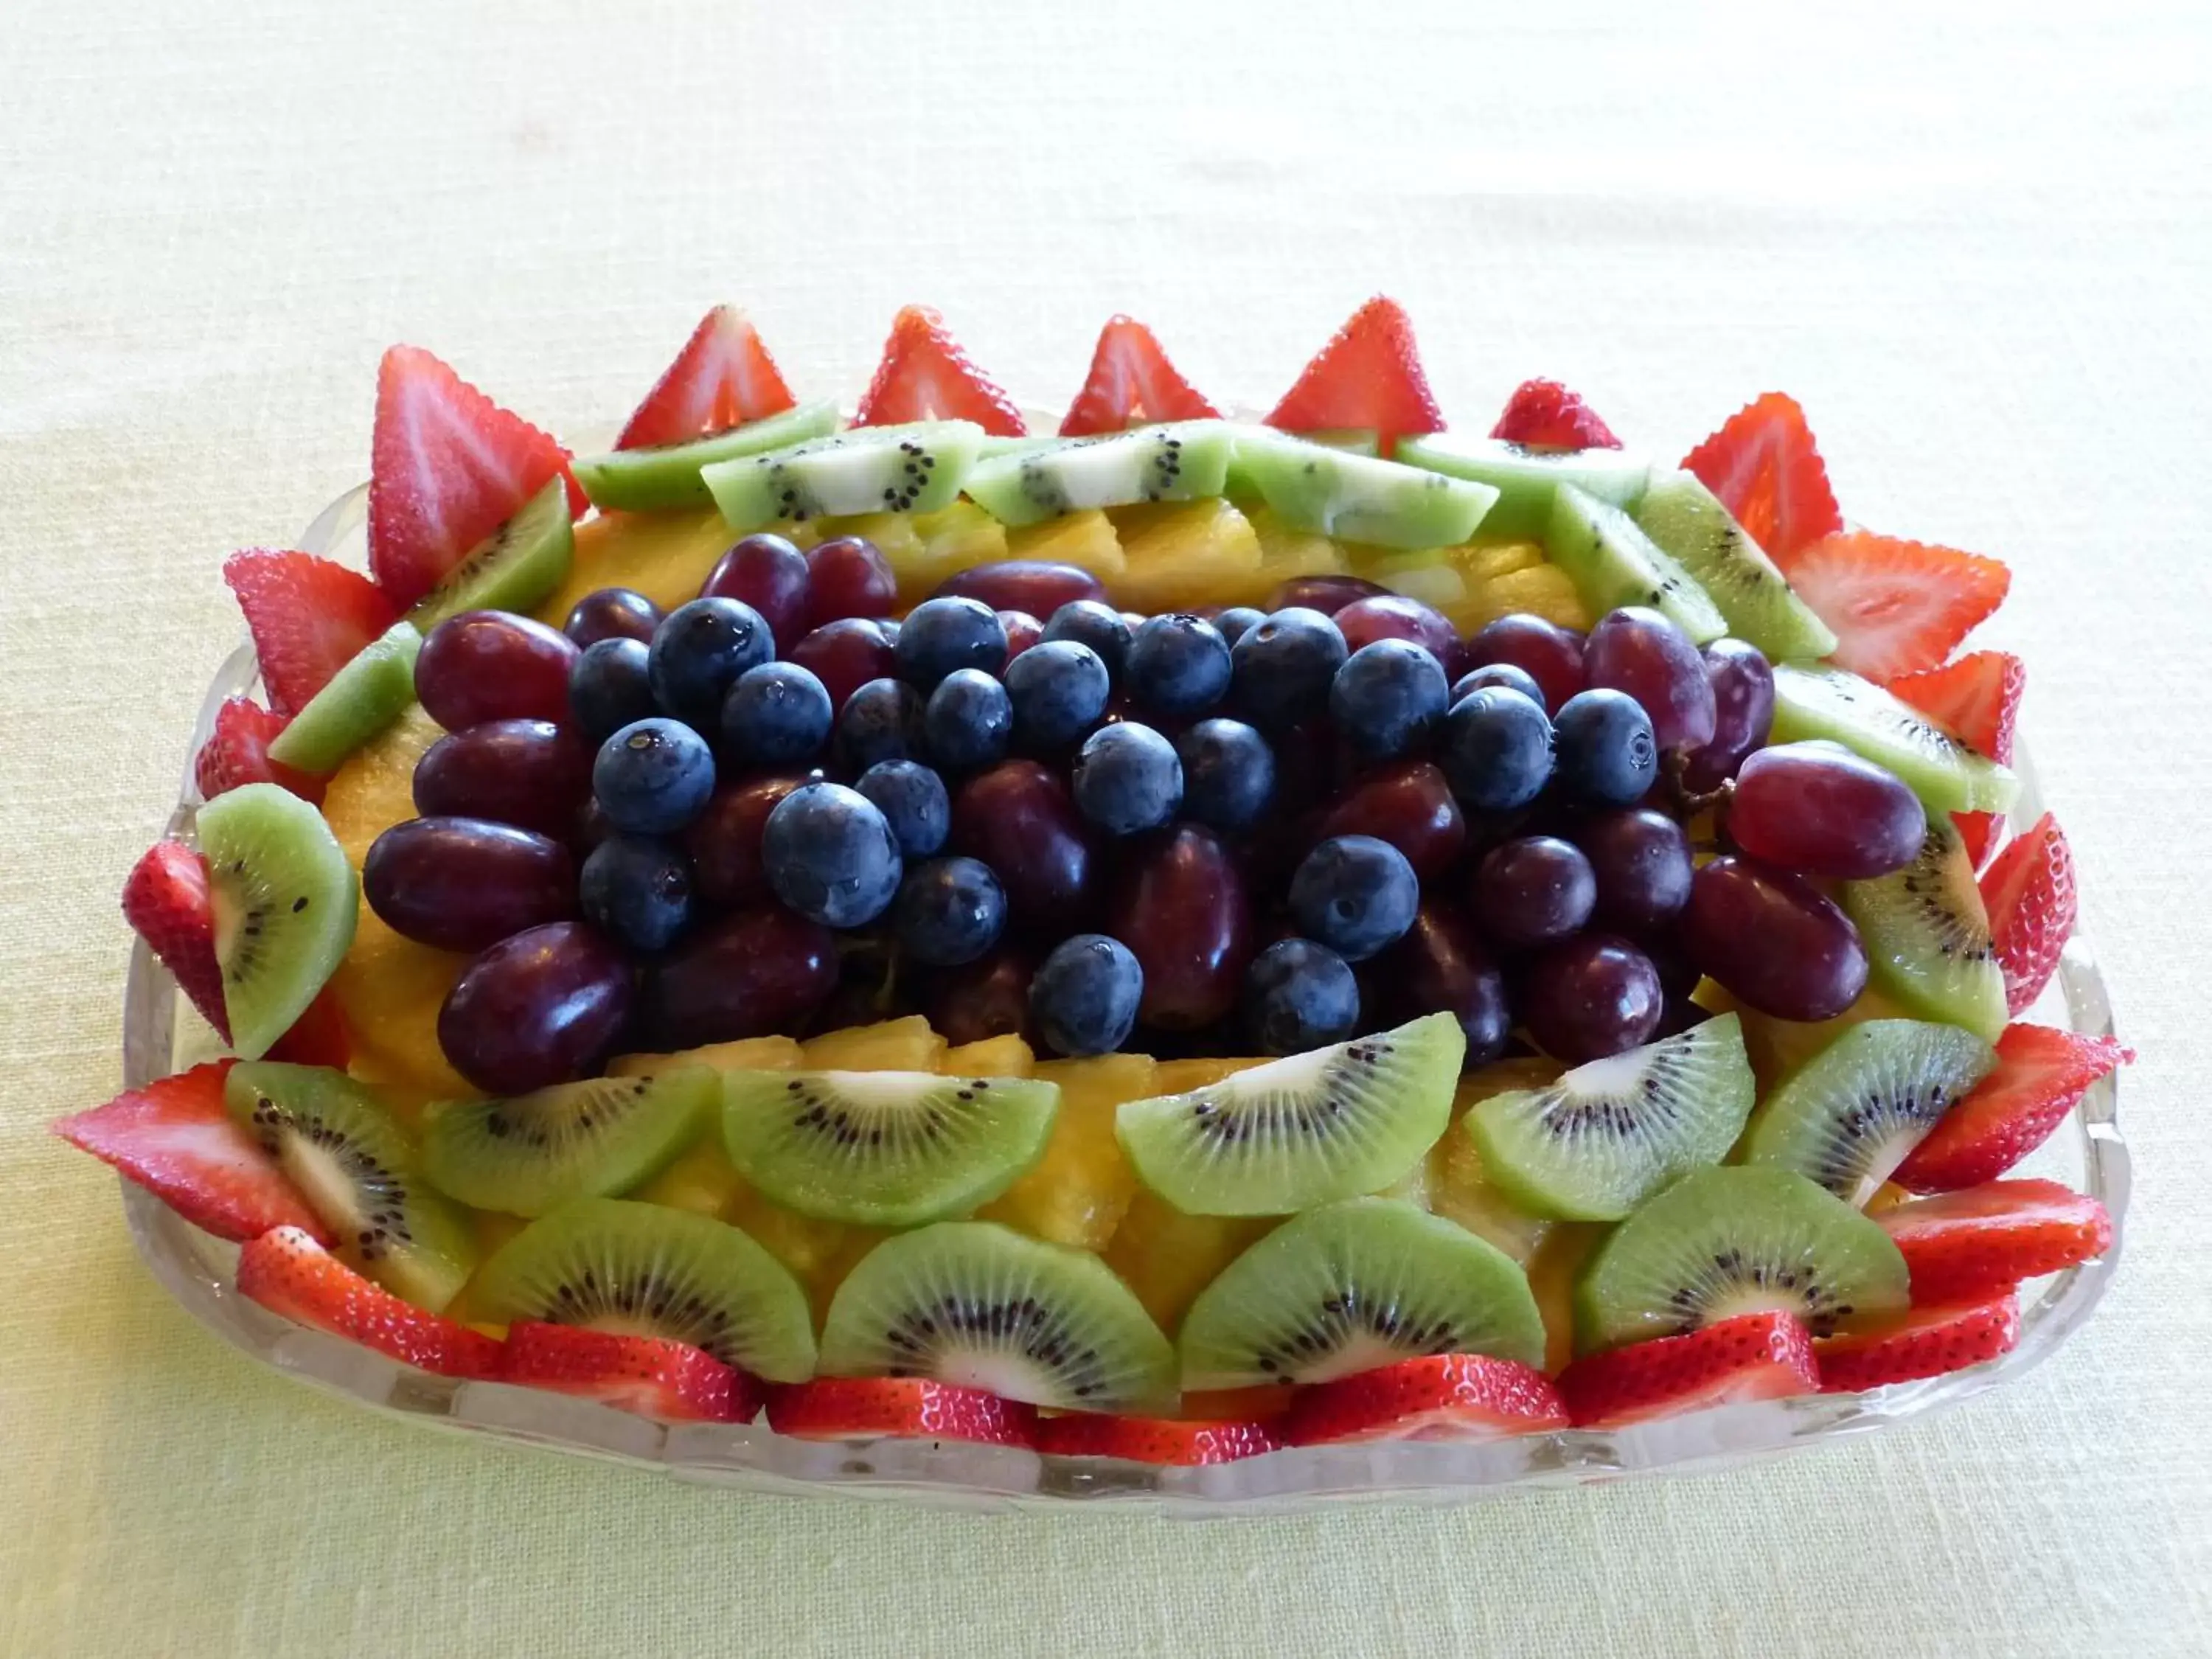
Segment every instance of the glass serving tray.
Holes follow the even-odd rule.
[[[2098,1260],[2022,1287],[2021,1340],[2005,1357],[1962,1371],[1855,1395],[1804,1397],[1733,1406],[1615,1431],[1568,1431],[1480,1443],[1402,1442],[1294,1449],[1207,1468],[1169,1468],[955,1442],[896,1440],[823,1444],[783,1437],[760,1425],[662,1425],[587,1401],[520,1387],[436,1376],[270,1313],[234,1291],[236,1248],[196,1229],[143,1189],[122,1182],[125,1213],[137,1249],[158,1279],[204,1326],[265,1365],[322,1390],[421,1424],[651,1468],[689,1482],[792,1494],[843,1494],[970,1510],[1144,1508],[1181,1517],[1285,1514],[1360,1502],[1458,1504],[1532,1487],[1712,1470],[1869,1432],[1957,1403],[2010,1380],[2051,1355],[2091,1313],[2118,1264],[2130,1166],[2116,1119],[2116,1079],[2107,1076],[2018,1173],[2047,1176],[2101,1200],[2115,1222],[2114,1246]],[[216,1042],[141,939],[134,943],[125,1006],[124,1060],[126,1084],[138,1087],[217,1053]],[[2113,1030],[2104,981],[2086,940],[2077,935],[2067,946],[2052,986],[2027,1017],[2097,1036]],[[337,500],[309,526],[300,546],[364,568],[365,487]],[[258,685],[251,646],[238,648],[220,667],[200,711],[188,755],[197,754],[222,701]],[[2032,823],[2042,810],[2036,778],[2023,753],[2014,823]],[[168,832],[190,834],[198,799],[189,764]]]

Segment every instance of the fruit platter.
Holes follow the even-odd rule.
[[[1891,1424],[2015,1376],[2086,1318],[2116,1263],[2129,1172],[2113,1111],[2122,1047],[2076,920],[2072,855],[2014,741],[2026,667],[1972,634],[2007,594],[2004,564],[1847,521],[1801,407],[1766,393],[1674,460],[1621,441],[1576,392],[1531,379],[1480,437],[1446,427],[1401,307],[1364,305],[1264,413],[1224,413],[1133,319],[1109,320],[1072,402],[1024,410],[969,360],[935,312],[908,307],[856,404],[798,398],[741,311],[711,311],[606,447],[568,449],[418,348],[393,347],[379,369],[370,476],[289,548],[241,550],[223,568],[251,635],[212,684],[175,813],[122,890],[134,944],[121,1095],[54,1127],[122,1174],[129,1225],[155,1273],[209,1328],[290,1376],[415,1419],[742,1486],[999,1506],[1123,1500],[1205,1515],[1382,1498],[1454,1501],[1535,1485],[1710,1467]]]

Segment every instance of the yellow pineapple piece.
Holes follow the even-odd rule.
[[[1575,1286],[1593,1253],[1612,1230],[1606,1224],[1558,1222],[1527,1267],[1530,1285],[1545,1325],[1547,1336],[1545,1370],[1554,1376],[1575,1356],[1573,1302]]]
[[[848,1028],[823,1034],[800,1044],[802,1070],[890,1071],[929,1072],[938,1070],[948,1047],[944,1038],[933,1030],[925,1018],[917,1015],[867,1025]]]
[[[1472,543],[1451,550],[1452,562],[1459,568],[1473,585],[1480,585],[1514,573],[1537,568],[1547,562],[1544,549],[1533,542],[1515,542],[1497,544]]]
[[[1028,1078],[1033,1075],[1036,1058],[1029,1044],[1018,1035],[1006,1034],[948,1048],[940,1057],[936,1069],[944,1075],[994,1078]]]
[[[1553,564],[1543,564],[1504,574],[1480,585],[1474,592],[1474,605],[1482,623],[1513,612],[1534,614],[1565,627],[1587,630],[1593,618],[1566,574]]]
[[[1427,1207],[1488,1241],[1526,1267],[1556,1223],[1531,1215],[1513,1204],[1484,1173],[1479,1152],[1462,1122],[1466,1110],[1475,1103],[1510,1091],[1543,1087],[1561,1075],[1565,1068],[1553,1060],[1534,1056],[1495,1061],[1464,1076],[1455,1089],[1449,1125],[1425,1159]]]
[[[1173,1337],[1192,1301],[1234,1259],[1281,1223],[1282,1218],[1237,1218],[1186,1215],[1146,1189],[1139,1188],[1105,1252],[1105,1261],[1122,1278],[1161,1328]]]
[[[703,1065],[722,1071],[782,1069],[797,1069],[801,1064],[801,1046],[789,1036],[772,1036],[713,1044],[676,1053],[639,1053],[617,1056],[606,1067],[610,1076],[646,1076],[685,1065]]]
[[[1917,1196],[1911,1191],[1893,1182],[1884,1182],[1863,1206],[1865,1212],[1875,1216],[1912,1200]]]
[[[1261,549],[1262,564],[1272,581],[1278,583],[1300,576],[1344,573],[1349,568],[1348,550],[1328,535],[1291,528],[1271,508],[1261,504],[1251,508],[1246,515]]]
[[[1114,524],[1103,511],[1095,508],[1068,514],[1006,532],[1006,558],[1054,562],[1076,565],[1111,583],[1126,570],[1127,562],[1121,541]]]
[[[1154,503],[1111,510],[1128,564],[1126,572],[1108,582],[1116,601],[1126,608],[1152,613],[1212,605],[1228,605],[1252,602],[1264,596],[1279,579],[1262,566],[1260,542],[1249,519],[1224,500],[1184,503]]]
[[[890,559],[897,578],[901,603],[909,606],[927,597],[946,579],[965,569],[1008,558],[1008,532],[996,519],[970,501],[961,501],[939,513],[911,517],[911,527],[917,544],[912,552]]]
[[[489,1256],[523,1229],[527,1223],[525,1218],[493,1211],[477,1210],[469,1212],[480,1255]]]
[[[1040,1162],[1001,1196],[977,1212],[980,1218],[1000,1221],[1036,1237],[1089,1250],[1102,1251],[1116,1231],[1136,1190],[1136,1179],[1114,1133],[1115,1111],[1122,1102],[1158,1093],[1156,1065],[1148,1055],[1118,1054],[1085,1060],[1049,1061],[1035,1066],[1032,1075],[1060,1088],[1060,1104],[1050,1139]]]
[[[575,527],[574,559],[568,578],[538,611],[538,617],[558,628],[579,599],[590,592],[611,585],[633,588],[667,610],[695,599],[721,555],[737,538],[717,512],[689,514],[613,513],[591,520]]]
[[[854,1262],[886,1234],[881,1230],[822,1220],[799,1214],[766,1198],[732,1170],[735,1185],[722,1207],[721,1218],[747,1233],[790,1269],[805,1288],[817,1322],[825,1315],[830,1299]]]
[[[1267,1057],[1244,1057],[1231,1058],[1201,1057],[1159,1062],[1152,1093],[1161,1096],[1183,1093],[1202,1087],[1239,1072],[1268,1062]]]
[[[1804,1023],[1778,1019],[1746,1006],[1740,1009],[1744,1042],[1761,1097],[1853,1026],[1869,1020],[1914,1018],[1910,1012],[1871,986],[1843,1013],[1826,1021]],[[1700,1006],[1711,1007],[1717,998],[1700,994]],[[1717,984],[1712,990],[1725,997]]]
[[[414,770],[422,754],[446,733],[417,704],[411,704],[394,724],[349,756],[328,783],[322,809],[325,819],[357,872],[371,845],[386,829],[416,816],[411,790]]]
[[[482,1095],[450,1066],[437,1039],[437,1019],[445,999],[470,958],[404,939],[362,902],[354,941],[331,980],[330,990],[346,1024],[352,1048],[349,1068],[362,1080],[432,1098],[471,1100]]]
[[[830,516],[791,526],[784,532],[800,546],[810,549],[823,541],[845,537],[857,537],[872,543],[895,568],[921,557],[924,544],[913,514],[885,512],[855,515]]]
[[[652,1180],[629,1194],[632,1198],[712,1216],[722,1217],[747,1185],[725,1152],[718,1121]]]

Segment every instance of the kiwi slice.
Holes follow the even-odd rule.
[[[1577,1346],[1586,1352],[1692,1331],[1741,1314],[1778,1310],[1797,1316],[1816,1336],[1877,1322],[1909,1304],[1908,1273],[1903,1256],[1883,1228],[1802,1175],[1765,1166],[1729,1166],[1696,1170],[1666,1188],[1618,1224],[1587,1267],[1575,1295]]]
[[[1918,854],[1907,867],[1884,877],[1842,884],[1841,902],[1866,945],[1871,975],[1891,997],[1911,1012],[1964,1027],[1988,1042],[1995,1042],[2009,1018],[2004,979],[1992,945],[1986,911],[1968,854],[1948,813],[1934,813]]]
[[[1072,512],[1151,501],[1200,500],[1222,495],[1233,446],[1232,428],[1220,421],[1193,421],[1143,427],[1115,434],[980,459],[963,483],[967,496],[1009,526],[1020,526]]]
[[[1060,1090],[1053,1083],[1016,1079],[945,1076],[919,1071],[733,1071],[723,1078],[723,1138],[732,1164],[761,1191],[785,1206],[819,1219],[883,1226],[909,1226],[963,1213],[1000,1195],[1041,1158],[1059,1110]]]
[[[728,526],[743,533],[781,520],[800,522],[827,515],[886,512],[927,514],[953,502],[975,459],[983,429],[970,422],[950,421],[850,429],[763,453],[710,463],[699,474]]]
[[[1363,1198],[1323,1206],[1292,1218],[1237,1256],[1193,1302],[1180,1331],[1181,1378],[1185,1389],[1228,1389],[1267,1383],[1323,1382],[1421,1356],[1450,1352],[1480,1353],[1540,1366],[1546,1347],[1540,1315],[1522,1269],[1495,1246],[1449,1220],[1394,1199]]]
[[[1289,436],[1261,427],[1237,428],[1236,464],[1240,482],[1248,482],[1283,524],[1292,529],[1393,548],[1424,548],[1458,544],[1470,538],[1499,495],[1495,487]]]
[[[1704,590],[1727,622],[1729,633],[1751,643],[1771,659],[1823,658],[1838,647],[1835,634],[1792,590],[1780,570],[1698,477],[1686,471],[1657,471],[1632,514],[1651,541],[1673,557]]]
[[[1160,1410],[1171,1407],[1176,1394],[1174,1351],[1133,1294],[1098,1258],[1081,1250],[1031,1239],[994,1222],[943,1222],[885,1239],[858,1263],[835,1294],[825,1321],[820,1356],[823,1374],[851,1376],[919,1376],[987,1389],[1003,1397],[1056,1408]]]
[[[719,1076],[706,1066],[685,1066],[649,1076],[605,1076],[550,1087],[514,1098],[447,1103],[429,1108],[422,1133],[422,1166],[433,1184],[449,1196],[481,1209],[537,1218],[577,1197],[619,1195],[652,1178],[698,1133],[719,1094]]]
[[[1599,449],[1555,453],[1533,450],[1504,441],[1436,434],[1400,441],[1394,453],[1401,463],[1494,487],[1500,496],[1480,526],[1485,540],[1540,540],[1547,532],[1559,486],[1571,483],[1594,499],[1625,508],[1632,506],[1645,491],[1650,471],[1649,459],[1620,451]]]
[[[271,760],[318,775],[333,773],[348,756],[392,724],[415,699],[413,668],[422,643],[422,635],[409,622],[402,619],[353,657],[291,720],[268,746]]]
[[[1177,1208],[1198,1215],[1276,1215],[1382,1189],[1403,1178],[1445,1130],[1465,1048],[1465,1034],[1453,1016],[1437,1012],[1389,1030],[1255,1066],[1187,1092],[1126,1102],[1116,1109],[1115,1135],[1141,1181]]]
[[[1931,815],[1965,811],[2004,811],[2012,805],[2019,781],[2010,770],[1974,751],[1880,685],[1832,665],[1775,663],[1776,699],[1771,741],[1776,744],[1820,738],[1832,739],[1893,772],[1917,793]]]
[[[542,1321],[684,1342],[770,1382],[795,1382],[813,1375],[816,1348],[806,1297],[790,1271],[747,1234],[708,1216],[648,1203],[595,1197],[575,1200],[523,1228],[487,1260],[469,1288],[471,1312],[487,1322]]]
[[[510,519],[469,552],[408,613],[406,620],[422,635],[447,617],[471,610],[488,609],[521,613],[532,611],[566,580],[573,561],[574,536],[565,477],[557,473]]]
[[[1996,1061],[1990,1044],[1954,1025],[1907,1019],[1879,1019],[1851,1026],[1781,1084],[1758,1110],[1743,1140],[1742,1163],[1798,1171],[1856,1207],[1861,1209],[1948,1109],[1986,1076]]]
[[[338,1240],[343,1258],[394,1293],[434,1313],[443,1310],[467,1279],[477,1261],[475,1235],[466,1217],[428,1185],[419,1170],[415,1146],[376,1096],[338,1070],[264,1061],[243,1061],[231,1069],[225,1081],[225,1109],[264,1147]]]
[[[1538,1214],[1577,1220],[1618,1220],[1674,1177],[1698,1166],[1718,1164],[1735,1144],[1754,1103],[1755,1085],[1736,1014],[1708,1020],[1676,1036],[1577,1066],[1547,1086],[1495,1095],[1470,1107],[1463,1133],[1473,1135],[1488,1175],[1511,1199]]]
[[[233,1048],[243,1059],[257,1060],[288,1031],[336,969],[352,943],[358,914],[358,884],[355,872],[320,812],[309,803],[276,784],[252,784],[228,791],[198,808],[196,823],[200,849],[208,866],[215,941]]]
[[[1557,487],[1543,539],[1550,559],[1565,573],[1594,616],[1623,606],[1643,605],[1656,608],[1678,624],[1693,641],[1702,645],[1728,632],[1728,623],[1711,597],[1674,557],[1662,548],[1622,509],[1568,483]]]
[[[592,502],[602,510],[665,511],[706,507],[712,500],[700,473],[705,465],[780,449],[835,433],[839,417],[833,402],[806,403],[714,435],[677,444],[622,450],[574,459],[570,468]]]

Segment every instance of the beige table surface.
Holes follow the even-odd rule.
[[[2212,1369],[2206,920],[2212,436],[2212,28],[2193,7],[1858,7],[1849,27],[1792,26],[1792,9],[1500,8],[884,5],[179,6],[14,1],[0,20],[0,1654],[27,1655],[1209,1653],[2179,1654],[2212,1652],[2212,1475],[2201,1395]],[[708,302],[746,303],[802,388],[854,390],[899,302],[939,304],[980,359],[1033,398],[1066,396],[1109,312],[1146,316],[1204,386],[1267,398],[1358,300],[1382,288],[1413,307],[1446,410],[1479,428],[1524,374],[1565,378],[1635,442],[1682,447],[1756,392],[1784,386],[1810,408],[1846,509],[1867,523],[2003,556],[2016,580],[1992,635],[2033,665],[2025,726],[2075,846],[2124,1034],[2144,1052],[2123,1094],[2139,1176],[2124,1267],[2100,1318],[2057,1358],[2008,1392],[1874,1441],[1715,1478],[1549,1494],[1474,1508],[1194,1528],[1133,1519],[973,1519],[682,1489],[651,1476],[459,1443],[360,1414],[264,1373],[191,1325],[137,1265],[108,1178],[42,1133],[46,1119],[112,1091],[125,941],[116,888],[167,810],[199,688],[240,628],[216,570],[234,546],[281,543],[364,471],[375,357],[396,338],[430,344],[510,404],[568,431],[616,419]]]

